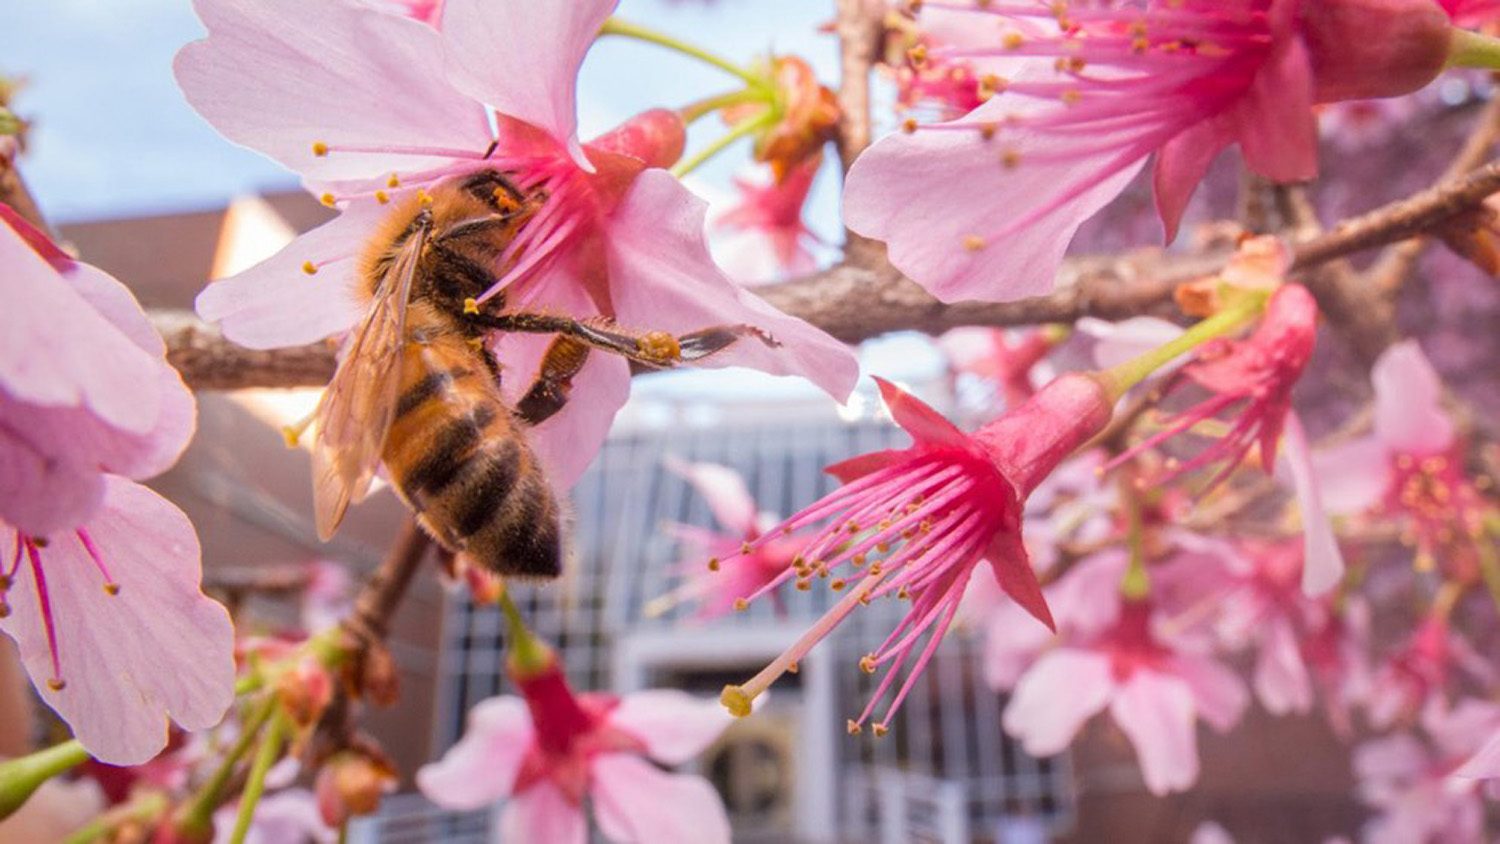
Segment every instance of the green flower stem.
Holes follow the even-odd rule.
[[[1452,33],[1447,64],[1449,68],[1476,68],[1500,70],[1500,39],[1478,33],[1470,30],[1455,28]]]
[[[1481,534],[1475,545],[1478,554],[1480,571],[1486,586],[1497,607],[1500,607],[1500,553],[1492,539],[1500,533],[1496,525],[1484,524],[1481,528]]]
[[[150,823],[168,809],[167,796],[160,792],[149,792],[135,796],[128,802],[99,815],[87,824],[73,832],[63,840],[64,844],[90,844],[104,837],[116,828],[128,822]]]
[[[1248,324],[1263,311],[1269,294],[1258,292],[1243,292],[1239,300],[1215,314],[1195,324],[1178,337],[1159,347],[1106,370],[1102,374],[1112,394],[1112,399],[1116,399],[1159,369],[1183,354],[1211,340],[1225,336]]]
[[[23,805],[40,786],[54,777],[86,761],[90,755],[75,738],[30,754],[9,760],[0,765],[0,819],[8,817]]]
[[[1127,545],[1129,552],[1128,568],[1121,580],[1119,588],[1122,597],[1129,601],[1141,601],[1150,594],[1150,578],[1146,567],[1144,522],[1142,513],[1141,496],[1145,493],[1135,487],[1133,475],[1127,474],[1121,479],[1122,499],[1127,520]]]
[[[253,711],[236,742],[232,746],[210,778],[199,790],[177,823],[178,827],[186,832],[212,835],[212,815],[225,800],[224,791],[238,763],[251,748],[262,727],[272,715],[277,702],[274,695],[268,695]]]
[[[527,627],[507,588],[500,596],[499,605],[507,621],[509,643],[508,650],[508,659],[511,669],[525,675],[533,675],[549,667],[555,658],[548,647],[537,639]]]
[[[684,124],[690,124],[723,108],[753,102],[769,102],[768,95],[765,91],[752,88],[746,88],[717,95],[693,102],[678,110]]]
[[[273,713],[252,762],[245,788],[241,796],[238,814],[230,840],[232,844],[243,844],[264,791],[267,773],[280,756],[284,739],[289,731],[290,722],[285,713],[278,710]]]
[[[727,133],[691,157],[675,165],[670,172],[679,178],[689,173],[705,162],[737,141],[773,124],[779,119],[775,108],[767,107],[764,111],[737,124]]]
[[[0,135],[13,135],[18,133],[21,128],[21,122],[16,118],[14,114],[4,107],[0,105]]]
[[[632,38],[661,46],[676,51],[714,66],[740,78],[753,88],[762,88],[766,86],[766,80],[746,69],[708,51],[661,32],[622,20],[616,17],[607,18],[600,30],[600,35],[616,35]]]

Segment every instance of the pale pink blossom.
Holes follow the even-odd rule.
[[[58,713],[93,757],[115,764],[143,763],[166,745],[169,720],[194,730],[217,723],[233,697],[232,631],[226,611],[201,592],[199,546],[191,524],[178,508],[131,480],[152,477],[172,465],[193,434],[194,399],[164,358],[165,347],[128,289],[107,274],[70,258],[7,207],[0,204],[0,293],[8,303],[0,315],[0,555],[0,630],[15,641],[25,668],[41,698]]]
[[[1463,448],[1451,419],[1441,406],[1442,382],[1415,341],[1407,340],[1388,348],[1376,362],[1371,375],[1375,392],[1375,417],[1373,434],[1315,453],[1314,464],[1328,509],[1336,513],[1400,519],[1406,528],[1406,539],[1419,550],[1419,565],[1429,567],[1441,561],[1445,570],[1457,578],[1476,575],[1486,504],[1463,467]]]
[[[664,527],[689,549],[680,567],[688,581],[659,603],[648,604],[648,613],[658,606],[665,608],[687,600],[698,603],[696,620],[705,621],[728,614],[786,570],[811,537],[779,535],[743,554],[745,543],[755,543],[780,520],[772,514],[759,511],[741,476],[731,468],[709,463],[687,463],[670,457],[666,467],[689,482],[708,504],[720,531],[673,522]],[[769,594],[781,609],[781,595],[774,591]]]
[[[950,369],[955,376],[968,375],[977,379],[992,390],[1001,408],[1015,407],[1029,399],[1036,389],[1037,371],[1047,369],[1040,364],[1067,334],[1050,328],[1039,328],[1021,332],[1008,332],[1002,328],[955,328],[938,339],[939,346],[948,357]]]
[[[249,830],[244,840],[245,844],[334,844],[339,838],[337,830],[323,823],[313,794],[304,788],[287,788],[265,796],[257,803]],[[229,844],[240,806],[232,802],[214,813],[214,844]]]
[[[851,731],[860,731],[905,669],[906,676],[873,729],[883,733],[955,618],[972,575],[984,560],[1001,589],[1028,613],[1050,627],[1053,623],[1021,536],[1021,515],[1025,499],[1070,453],[1109,422],[1113,402],[1100,381],[1075,373],[1051,382],[1028,401],[968,435],[924,403],[885,381],[878,381],[890,416],[914,439],[912,447],[865,454],[826,468],[846,485],[798,513],[767,534],[768,538],[813,524],[827,523],[791,566],[762,591],[791,580],[805,590],[822,577],[844,597],[796,643],[745,685],[726,687],[723,700],[737,714],[747,714],[751,701],[861,605],[889,595],[912,602],[908,611],[884,641],[859,661],[866,673],[886,672],[862,714],[849,723]]]
[[[685,130],[675,112],[649,111],[585,145],[576,135],[577,69],[617,0],[535,4],[514,0],[447,0],[439,28],[348,1],[307,5],[296,0],[196,0],[210,37],[182,48],[174,68],[189,102],[228,138],[270,155],[296,172],[343,213],[254,268],[211,285],[199,296],[198,311],[241,345],[266,348],[314,341],[346,331],[358,316],[351,283],[360,246],[386,215],[386,204],[439,181],[486,168],[505,171],[522,190],[545,192],[546,201],[495,264],[495,283],[479,300],[504,294],[508,309],[553,311],[582,319],[602,314],[629,328],[682,333],[719,324],[751,324],[778,342],[741,341],[704,361],[704,366],[748,366],[776,374],[805,375],[840,398],[852,388],[857,366],[845,346],[799,320],[787,317],[731,282],[711,261],[704,240],[705,205],[662,169],[680,156]],[[532,440],[555,485],[568,488],[590,461],[628,391],[628,366],[617,356],[593,354],[573,383],[578,400],[535,428]],[[501,391],[513,401],[527,388],[550,338],[511,332],[491,342],[509,372]],[[486,107],[493,109],[497,131],[492,133]]]
[[[173,464],[190,439],[195,425],[195,402],[176,372],[165,361],[165,346],[128,289],[106,273],[66,255],[7,206],[0,204],[0,295],[7,304],[0,311],[0,521],[38,536],[75,527],[99,510],[107,472],[139,480],[157,475]]]
[[[1154,629],[1156,608],[1151,600],[1116,600],[1118,613],[1112,623],[1094,636],[1048,651],[1020,677],[1003,717],[1006,730],[1019,739],[1028,753],[1045,756],[1064,751],[1087,720],[1106,709],[1134,747],[1148,789],[1157,796],[1186,789],[1196,781],[1199,770],[1196,725],[1200,718],[1221,732],[1231,729],[1241,716],[1249,698],[1241,681],[1232,671],[1206,656],[1174,648],[1173,642]]]
[[[944,302],[966,299],[1007,300],[1046,293],[1077,226],[1118,195],[1153,154],[1156,205],[1171,241],[1194,188],[1223,148],[1237,144],[1250,170],[1276,182],[1304,181],[1316,175],[1315,103],[1407,93],[1423,86],[1442,69],[1450,43],[1450,21],[1433,0],[1322,0],[1314,4],[1296,0],[1106,0],[1091,4],[924,2],[923,9],[969,18],[967,28],[950,28],[943,43],[927,49],[927,58],[943,69],[957,62],[1010,62],[1003,70],[976,68],[982,86],[997,93],[956,121],[917,126],[879,141],[853,165],[845,195],[845,221],[860,234],[886,241],[892,263]]]
[[[1480,782],[1454,775],[1461,762],[1500,724],[1500,708],[1486,701],[1466,700],[1451,708],[1430,708],[1421,719],[1428,740],[1424,741],[1407,731],[1367,742],[1356,748],[1353,763],[1360,799],[1378,813],[1365,826],[1363,840],[1375,844],[1407,844],[1411,842],[1443,842],[1447,844],[1477,844],[1488,840],[1485,830],[1485,808]]]
[[[523,695],[494,697],[471,709],[466,735],[439,760],[418,771],[417,785],[430,800],[449,809],[472,810],[509,798],[501,815],[497,841],[545,841],[560,844],[582,844],[588,840],[587,799],[598,828],[609,841],[654,844],[729,842],[731,829],[722,802],[712,786],[700,776],[666,773],[655,765],[677,766],[699,755],[730,723],[717,704],[673,690],[653,690],[617,697],[605,694],[574,695],[554,661],[550,667],[528,678],[512,673]]]

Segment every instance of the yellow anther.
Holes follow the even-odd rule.
[[[800,664],[794,660],[788,664],[786,669],[788,673],[795,674],[799,673],[800,669]]]
[[[741,544],[740,554],[749,554],[752,552],[752,548],[751,544],[747,540]]]
[[[872,675],[876,673],[877,667],[873,654],[867,655],[861,657],[858,663],[860,670],[867,675]]]
[[[334,207],[336,203],[336,199],[332,193],[325,193],[320,196],[320,202],[324,205],[330,207]]]
[[[281,431],[286,447],[291,448],[295,448],[299,446],[300,429],[294,426],[288,425],[282,427]]]
[[[901,127],[903,132],[910,134],[914,133],[917,129],[919,124],[915,118],[909,117],[902,121]]]
[[[716,557],[712,557],[708,560],[707,567],[711,571],[719,571],[721,567],[720,560]]]
[[[841,579],[834,579],[829,585],[833,591],[841,591],[847,585],[845,580]]]
[[[809,580],[805,579],[799,579],[795,581],[795,588],[801,591],[809,591],[811,588],[811,584]]]
[[[432,196],[423,189],[418,188],[417,197],[419,203],[424,206],[430,206],[433,202]]]
[[[478,314],[480,311],[479,306],[475,298],[470,297],[465,299],[463,306],[463,312],[466,314]]]
[[[867,556],[864,554],[857,554],[852,557],[851,562],[855,567],[862,567],[867,561]]]
[[[1005,34],[1002,39],[1002,45],[1007,49],[1019,49],[1025,42],[1023,37],[1019,32],[1011,31]]]
[[[315,141],[312,145],[312,152],[317,157],[324,157],[328,155],[329,149],[328,145],[324,142],[320,141]]]
[[[1015,169],[1020,163],[1021,159],[1021,155],[1020,151],[1014,148],[1009,148],[1001,153],[1000,159],[1001,165],[1007,169]]]
[[[302,266],[303,272],[309,275],[315,275],[318,271],[317,266],[309,260],[304,262]]]
[[[975,234],[968,234],[963,237],[962,244],[965,250],[972,252],[983,250],[986,244],[984,238]]]
[[[872,724],[872,732],[874,736],[878,738],[883,737],[889,732],[889,728],[885,723],[876,723]]]
[[[907,50],[907,57],[913,65],[919,66],[925,63],[927,56],[927,47],[923,44],[918,44]]]
[[[1075,89],[1069,89],[1061,94],[1060,99],[1064,105],[1071,106],[1075,105],[1082,100],[1082,93]]]
[[[848,735],[855,736],[862,734],[862,727],[858,723],[851,719],[846,721],[846,728]]]
[[[119,594],[121,590],[120,584],[113,582],[104,583],[104,591],[111,596],[115,596]]]
[[[398,188],[400,184],[399,176],[393,172],[386,181],[387,187],[392,188]]]
[[[390,200],[389,194],[383,190],[378,190],[373,194],[379,204],[387,204]]]
[[[740,612],[747,610],[748,606],[747,600],[743,598],[736,598],[733,603],[734,610]]]
[[[741,686],[731,685],[726,685],[722,691],[720,700],[722,705],[735,717],[739,718],[748,716],[751,711],[752,699]]]
[[[994,138],[998,131],[998,124],[991,122],[981,124],[979,132],[981,139],[988,142]]]
[[[60,678],[50,678],[46,681],[48,687],[55,692],[62,691],[66,686],[66,682]]]

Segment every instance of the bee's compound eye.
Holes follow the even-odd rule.
[[[681,348],[677,339],[667,332],[653,331],[643,334],[637,342],[639,349],[648,356],[665,361],[674,361],[681,358]]]

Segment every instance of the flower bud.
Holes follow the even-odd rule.
[[[686,130],[681,116],[675,111],[664,109],[652,109],[635,116],[588,143],[588,148],[632,157],[644,162],[647,167],[666,168],[676,163],[684,151],[686,140]]]
[[[1442,71],[1448,60],[1454,31],[1447,13],[1434,0],[1324,0],[1303,5],[1302,33],[1308,48],[1316,85],[1315,100],[1321,102],[1399,96],[1423,88]]]
[[[276,680],[275,689],[281,704],[296,725],[305,728],[316,723],[331,700],[333,692],[333,682],[328,672],[316,659],[309,657],[300,660]]]
[[[836,97],[832,91],[819,84],[811,66],[798,57],[776,57],[765,72],[775,88],[781,111],[781,119],[756,136],[754,151],[755,160],[770,164],[777,182],[781,181],[802,162],[819,153],[823,145],[834,138],[840,111]],[[726,108],[723,113],[724,122],[734,125],[751,118],[767,106],[761,102]]]
[[[321,818],[330,826],[339,827],[355,816],[370,814],[378,810],[382,797],[396,789],[396,773],[394,767],[384,755],[372,747],[339,751],[324,763],[316,776],[314,788],[315,799]]]

